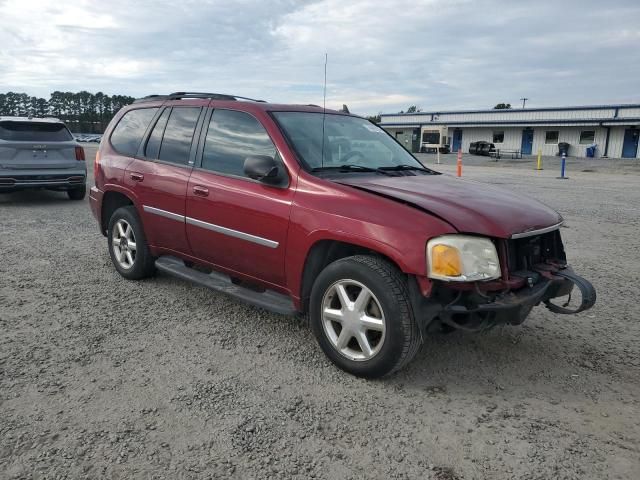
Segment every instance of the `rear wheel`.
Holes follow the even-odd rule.
[[[73,189],[67,191],[67,192],[69,199],[74,200],[82,200],[85,198],[86,194],[86,186],[82,186],[82,187],[73,188]]]
[[[113,214],[109,222],[107,238],[109,253],[116,270],[125,278],[135,280],[151,276],[155,271],[155,261],[149,250],[141,223],[134,206],[128,206],[117,209]]]
[[[380,377],[400,369],[414,357],[421,343],[420,333],[410,305],[406,280],[396,268],[385,260],[371,256],[358,255],[339,260],[326,267],[318,277],[312,289],[310,303],[310,320],[315,335],[322,349],[332,362],[340,368],[357,376],[372,378]]]

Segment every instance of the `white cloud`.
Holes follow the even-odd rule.
[[[186,1],[67,0],[55,3],[44,0],[0,0],[0,84],[5,89],[46,96],[53,90],[99,90],[136,96],[186,89],[229,92],[281,102],[322,103],[324,54],[329,53],[327,106],[339,107],[344,103],[362,114],[405,109],[412,103],[428,108],[490,107],[499,102],[517,103],[521,96],[531,97],[530,105],[542,105],[640,101],[636,82],[640,74],[639,27],[637,22],[640,6],[635,0],[602,2],[577,0],[525,2],[489,0],[397,0],[389,3],[370,0],[294,0]]]

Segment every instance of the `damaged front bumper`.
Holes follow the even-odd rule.
[[[516,273],[525,278],[526,286],[517,289],[494,292],[483,292],[477,284],[473,290],[459,291],[454,294],[448,289],[447,295],[440,294],[439,308],[435,310],[432,303],[429,313],[433,320],[440,320],[436,322],[427,322],[434,325],[443,324],[451,328],[470,331],[481,331],[500,324],[518,325],[523,322],[535,306],[544,303],[549,310],[558,314],[574,314],[589,309],[596,303],[596,293],[594,287],[588,281],[577,275],[567,266],[563,267],[540,265],[529,271]],[[568,308],[570,296],[574,293],[574,288],[580,292],[581,300],[579,307]],[[561,306],[551,301],[559,297],[567,297],[567,302]],[[446,299],[446,304],[441,300]]]

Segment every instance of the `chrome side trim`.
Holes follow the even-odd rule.
[[[185,221],[185,216],[174,213],[164,210],[149,206],[143,204],[143,210],[146,212],[158,215],[163,217],[182,222]]]
[[[154,214],[178,221],[186,221],[186,223],[202,228],[219,233],[251,242],[271,248],[276,248],[279,246],[279,242],[278,242],[225,227],[202,221],[150,206],[144,205],[142,209],[146,212]]]
[[[562,221],[557,224],[547,227],[535,230],[520,233],[512,234],[510,238],[515,239],[524,238],[532,236],[544,234],[558,229],[563,225],[564,221]]]
[[[267,239],[257,236],[206,222],[189,217],[186,217],[186,222],[189,224],[213,231],[219,233],[251,242],[271,248],[276,248],[279,246],[279,242]]]

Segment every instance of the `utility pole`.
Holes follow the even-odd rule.
[[[522,107],[524,110],[526,103],[526,101],[530,99],[525,97],[520,99],[521,101],[522,99],[523,105],[522,103]]]

